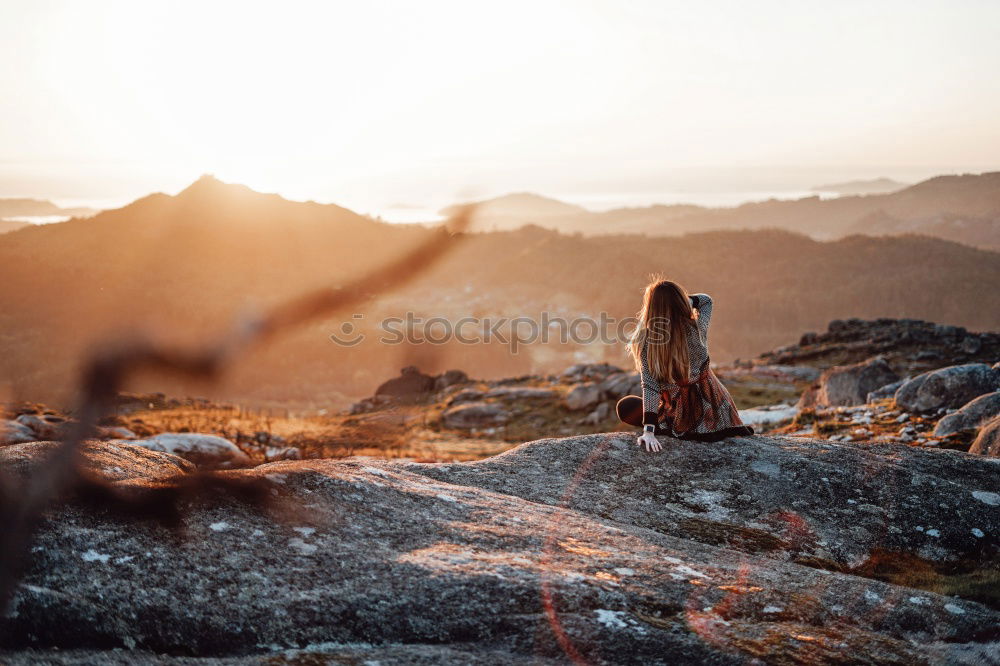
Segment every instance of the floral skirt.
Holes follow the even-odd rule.
[[[726,437],[753,434],[753,429],[743,424],[730,394],[711,369],[707,359],[694,380],[664,385],[658,412],[658,421],[677,438],[713,441]]]

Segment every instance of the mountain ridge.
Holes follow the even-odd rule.
[[[86,218],[98,214],[100,210],[84,207],[77,207],[63,208],[47,200],[28,198],[0,198],[0,234],[4,234],[35,225],[39,218],[65,217],[70,218]]]
[[[1000,283],[1000,254],[917,235],[879,238],[852,235],[836,241],[819,241],[785,229],[716,230],[669,237],[645,237],[618,233],[597,237],[568,235],[536,226],[507,231],[468,234],[458,247],[413,283],[376,301],[357,322],[370,337],[368,342],[348,350],[328,338],[351,312],[300,331],[255,354],[251,363],[237,370],[224,398],[322,402],[371,393],[374,383],[400,367],[416,363],[434,372],[457,366],[482,377],[508,376],[563,367],[581,352],[593,360],[620,361],[621,348],[613,344],[584,347],[554,343],[513,355],[504,343],[379,346],[377,324],[382,318],[407,313],[450,318],[539,316],[542,311],[565,317],[608,315],[619,319],[633,315],[649,273],[666,273],[692,290],[712,293],[718,305],[713,325],[713,354],[716,361],[752,357],[838,318],[912,317],[984,330],[1000,330],[1000,298],[981,286]],[[0,237],[0,331],[9,352],[0,359],[0,374],[19,396],[46,400],[69,392],[81,357],[90,344],[133,327],[196,344],[226,329],[242,313],[279,303],[309,289],[342,283],[403,253],[434,232],[419,225],[394,225],[376,221],[335,205],[293,201],[209,182],[200,196],[195,189],[178,195],[154,194],[92,218],[30,228]]]
[[[748,202],[732,207],[707,207],[690,204],[656,204],[644,207],[624,207],[598,212],[583,210],[562,214],[507,211],[503,214],[484,214],[477,230],[515,229],[528,223],[566,232],[593,235],[628,233],[656,236],[675,236],[690,232],[723,229],[778,227],[800,232],[821,239],[834,239],[864,230],[864,220],[875,214],[883,214],[899,221],[897,226],[906,227],[898,233],[914,232],[992,249],[1000,247],[1000,172],[985,172],[978,174],[957,174],[936,176],[892,192],[845,195],[831,199],[823,199],[817,195],[793,200],[772,199],[760,202]],[[974,233],[938,224],[941,217],[980,219]],[[553,211],[559,210],[552,202],[572,205],[540,195],[532,195],[548,201]],[[897,233],[895,226],[884,230],[887,235]]]

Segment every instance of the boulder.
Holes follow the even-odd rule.
[[[97,437],[100,439],[137,439],[138,436],[133,432],[127,428],[120,426],[99,426]]]
[[[960,350],[967,354],[973,355],[977,353],[982,349],[983,343],[981,339],[978,335],[972,334],[965,337],[960,344]]]
[[[228,469],[248,466],[251,462],[250,457],[232,442],[224,438],[215,435],[195,433],[165,433],[139,440],[128,441],[129,444],[151,450],[174,454],[192,462],[200,468],[207,469]]]
[[[985,424],[979,431],[975,440],[969,450],[969,454],[974,454],[997,458],[1000,458],[1000,417],[996,417]]]
[[[71,422],[64,418],[53,414],[22,414],[16,417],[16,421],[21,424],[28,427],[34,432],[36,440],[49,440],[53,441],[63,439],[68,432]]]
[[[409,464],[409,468],[451,483],[471,486],[586,512],[618,524],[639,526],[690,540],[716,539],[730,547],[766,557],[820,561],[856,569],[884,554],[918,558],[931,566],[985,558],[982,562],[994,562],[991,548],[1000,547],[1000,478],[993,463],[962,452],[874,442],[861,447],[822,440],[768,436],[737,437],[711,444],[661,437],[665,451],[647,455],[643,466],[633,458],[634,436],[625,432],[544,440],[520,446],[501,455],[473,463],[425,465]]]
[[[289,447],[269,446],[264,449],[265,460],[269,462],[284,460],[298,460],[302,459],[301,450],[297,447]]]
[[[915,375],[931,369],[966,363],[981,362],[995,363],[1000,356],[1000,333],[972,333],[958,327],[937,325],[920,320],[879,318],[875,320],[843,320],[832,322],[827,332],[806,336],[790,349],[769,351],[754,360],[755,364],[788,364],[823,368],[860,362],[875,355],[883,356],[900,375]]]
[[[624,372],[621,368],[607,363],[581,363],[570,366],[561,374],[561,380],[572,383],[583,381],[600,381],[611,375]]]
[[[557,398],[560,394],[555,389],[539,387],[521,387],[501,386],[489,390],[484,397],[487,398],[495,398],[507,400],[552,400]]]
[[[454,385],[465,383],[469,382],[469,377],[464,371],[453,369],[445,372],[434,378],[434,391],[441,391]]]
[[[600,387],[605,397],[616,400],[628,395],[637,395],[641,394],[641,380],[638,372],[632,372],[628,373],[620,372],[609,375],[601,382]]]
[[[780,404],[770,405],[741,410],[739,410],[739,415],[742,422],[746,425],[755,426],[757,430],[767,427],[772,427],[778,424],[790,421],[795,418],[799,411],[796,406],[782,403]]]
[[[606,402],[600,402],[594,410],[583,419],[583,423],[595,425],[601,423],[611,415],[611,406]]]
[[[91,474],[110,482],[141,481],[145,483],[168,480],[176,476],[196,471],[195,465],[179,456],[132,446],[130,442],[114,442],[95,440],[88,440],[81,445],[81,458],[84,469]],[[49,441],[37,441],[0,448],[0,471],[22,478],[30,477],[62,443]]]
[[[940,409],[958,408],[980,395],[1000,389],[1000,372],[983,363],[951,366],[923,373],[905,382],[895,393],[895,402],[901,408],[911,412],[928,412]]]
[[[907,381],[905,378],[894,381],[868,393],[866,400],[867,403],[893,398],[896,392],[903,383]]]
[[[943,417],[937,424],[933,433],[936,437],[944,437],[965,430],[977,429],[1000,414],[1000,391],[995,391],[980,396],[967,403],[957,411]]]
[[[866,403],[868,393],[899,379],[897,375],[883,358],[876,357],[866,361],[846,366],[835,366],[823,372],[819,379],[819,387],[815,401],[817,405],[832,406],[849,406]]]
[[[368,412],[375,408],[374,401],[370,398],[365,398],[352,404],[347,412],[351,415],[356,415]]]
[[[448,402],[449,405],[453,404],[457,404],[465,402],[481,401],[485,396],[483,391],[471,387],[462,389],[453,395]]]
[[[507,422],[510,417],[506,410],[499,404],[483,402],[467,402],[450,407],[442,413],[443,422],[446,428],[463,429],[482,428],[500,425]]]
[[[376,389],[375,396],[388,396],[405,398],[410,397],[417,397],[434,391],[436,379],[419,371],[415,366],[407,366],[401,370],[401,375],[385,382]]]
[[[565,659],[513,653],[501,646],[492,646],[479,643],[428,644],[404,643],[383,644],[375,643],[335,644],[324,643],[307,645],[300,648],[286,648],[279,644],[268,646],[263,654],[216,658],[195,658],[157,653],[139,649],[102,651],[98,649],[49,650],[32,648],[2,652],[4,666],[251,666],[333,666],[343,664],[363,666],[403,666],[407,665],[436,666],[521,666],[526,663],[536,666],[563,666],[567,663]]]
[[[225,473],[227,477],[270,484],[275,504],[267,511],[230,500],[202,501],[186,506],[181,533],[83,505],[65,504],[49,510],[33,545],[27,571],[0,626],[0,647],[44,664],[86,651],[76,663],[172,663],[194,663],[200,655],[222,663],[559,663],[733,664],[863,663],[924,664],[987,663],[1000,612],[974,600],[935,592],[934,563],[957,557],[974,572],[950,590],[967,596],[975,588],[976,564],[998,545],[1000,486],[991,461],[952,451],[931,451],[896,445],[846,446],[811,440],[745,436],[710,445],[664,438],[665,450],[655,455],[636,448],[632,434],[614,433],[530,442],[489,460],[460,464],[425,464],[364,459],[289,461]],[[920,565],[922,576],[901,579],[926,590],[876,579],[897,565]]]
[[[602,398],[602,392],[599,384],[592,382],[587,382],[574,385],[567,393],[565,397],[565,404],[568,409],[575,411],[588,409],[596,405]]]
[[[0,446],[35,441],[39,439],[32,428],[21,422],[14,420],[8,420],[4,419],[0,421]]]
[[[349,410],[349,414],[355,415],[373,411],[385,406],[392,404],[393,398],[388,395],[379,395],[366,398],[352,404]]]
[[[757,377],[782,380],[787,381],[805,381],[809,382],[816,381],[821,375],[821,371],[817,368],[809,366],[777,365],[751,365],[752,375]]]

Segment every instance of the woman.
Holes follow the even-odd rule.
[[[707,348],[707,335],[712,312],[712,299],[706,294],[688,295],[680,285],[668,280],[656,280],[646,287],[642,308],[638,316],[639,324],[629,343],[628,351],[633,358],[641,379],[642,396],[626,396],[617,402],[617,412],[620,419],[629,425],[642,426],[644,431],[636,442],[650,451],[658,451],[662,448],[656,434],[701,441],[717,441],[727,437],[753,434],[753,429],[742,423],[731,396],[711,370]]]

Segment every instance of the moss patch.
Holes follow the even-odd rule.
[[[711,545],[730,547],[749,553],[768,552],[790,548],[791,544],[765,531],[731,524],[696,518],[686,518],[678,522],[679,526],[684,533],[694,540]]]
[[[953,563],[942,563],[925,560],[911,554],[876,551],[865,563],[849,571],[853,574],[948,596],[955,596],[980,603],[1000,611],[1000,559],[992,559],[985,562],[970,560]]]

